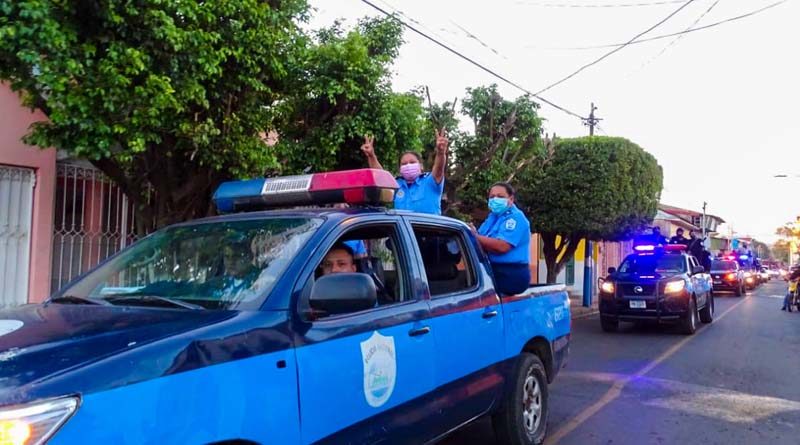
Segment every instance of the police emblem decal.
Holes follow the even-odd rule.
[[[396,193],[396,198],[401,199],[403,198],[405,194],[403,190],[398,190]]]
[[[505,224],[505,228],[508,230],[514,230],[516,226],[516,220],[512,219],[508,219]]]
[[[361,349],[363,369],[363,386],[365,399],[370,406],[376,408],[385,404],[390,398],[395,387],[396,379],[396,352],[394,338],[385,336],[375,331],[369,339],[360,343]]]

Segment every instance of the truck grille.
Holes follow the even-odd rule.
[[[655,295],[656,286],[653,284],[623,284],[622,287],[623,294],[626,296],[651,296]],[[637,288],[641,288],[641,292],[637,292]]]

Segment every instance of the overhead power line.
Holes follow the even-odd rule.
[[[643,69],[652,63],[665,53],[668,49],[672,47],[680,41],[686,34],[685,33],[677,36],[666,45],[662,48],[660,52],[648,60],[640,66],[639,70]],[[684,30],[685,31],[694,27],[714,9],[718,5],[721,0],[715,0],[691,25]]]
[[[544,2],[519,0],[515,3],[530,6],[548,8],[621,8],[644,7],[660,6],[681,3],[686,0],[663,0],[647,2],[621,3],[595,3],[591,4],[583,3],[564,3]]]
[[[659,40],[665,39],[711,28],[740,20],[759,14],[788,2],[790,0],[781,0],[750,12],[712,23],[703,26],[695,27],[679,32],[656,36],[637,40],[633,42],[620,43],[573,47],[551,48],[549,49],[568,50],[585,50],[611,48],[644,43]]]
[[[688,0],[678,8],[663,19],[651,26],[647,29],[639,33],[631,39],[625,44],[610,51],[593,61],[582,66],[575,71],[561,79],[536,92],[536,94],[541,94],[571,79],[587,69],[599,63],[614,54],[620,51],[640,37],[658,27],[676,15],[696,0]]]
[[[360,0],[364,3],[377,10],[387,16],[397,21],[408,29],[473,65],[496,78],[543,102],[560,111],[572,116],[583,120],[584,117],[550,101],[529,90],[517,83],[498,73],[445,44],[423,32],[399,18],[397,15],[392,14],[376,5],[369,0]]]

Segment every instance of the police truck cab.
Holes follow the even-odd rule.
[[[42,303],[0,311],[0,443],[12,445],[96,443],[109,444],[201,444],[424,443],[434,441],[478,418],[491,416],[500,444],[538,444],[544,441],[549,411],[548,387],[566,361],[570,338],[569,300],[563,286],[532,287],[520,295],[497,295],[488,260],[467,225],[453,218],[384,209],[381,205],[391,201],[398,184],[386,171],[366,169],[223,183],[213,198],[222,215],[175,225],[157,231],[105,261]],[[347,245],[364,247],[357,256]]]

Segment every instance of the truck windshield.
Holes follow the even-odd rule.
[[[159,231],[135,244],[59,293],[54,300],[93,301],[103,304],[161,306],[202,309],[257,309],[269,293],[286,268],[320,225],[321,220],[308,218],[270,218],[266,219],[205,223],[173,227]]]
[[[737,269],[737,263],[732,261],[712,261],[711,271],[733,271]]]
[[[662,275],[682,273],[686,271],[685,262],[682,255],[631,255],[624,260],[619,269],[619,273],[627,274],[650,275],[658,274]]]

